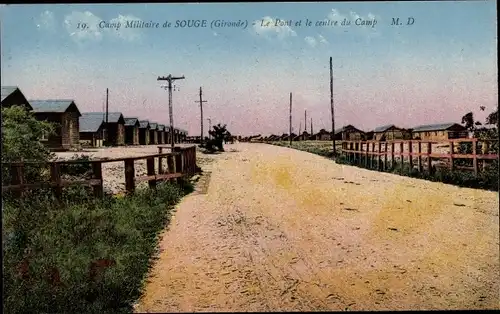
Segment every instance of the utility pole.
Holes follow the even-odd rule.
[[[290,147],[292,144],[292,94],[290,91],[290,101],[289,124],[289,137]]]
[[[302,133],[302,128],[301,130],[302,125],[301,127],[301,123],[300,121],[299,128],[299,137]]]
[[[108,123],[109,109],[109,102],[108,104],[109,96],[109,90],[107,87],[106,92],[106,105],[105,120],[106,138],[105,136],[106,147],[109,143],[108,139],[109,137]]]
[[[209,133],[211,130],[211,119],[209,118],[206,119],[209,121]],[[208,132],[209,136],[209,140],[211,137],[210,132],[209,134]]]
[[[330,57],[330,97],[331,109],[332,129],[333,155],[334,159],[336,156],[336,152],[335,133],[334,112],[333,90],[333,72],[332,57]]]
[[[313,122],[311,117],[310,129],[311,127],[311,137],[313,134]]]
[[[171,145],[171,149],[173,153],[174,150],[174,145],[175,147],[174,138],[174,130],[173,117],[172,96],[172,82],[176,80],[186,79],[185,78],[184,76],[180,77],[174,77],[170,74],[166,77],[159,77],[158,76],[157,81],[166,81],[168,82],[167,89],[168,87],[169,97],[169,105],[170,125]]]
[[[194,101],[200,103],[201,119],[200,118],[201,125],[201,129],[200,144],[203,145],[203,110],[203,106],[202,104],[208,101],[204,101],[202,98],[202,87],[200,87],[199,95],[200,99],[199,101]]]
[[[305,110],[305,117],[304,115],[305,119],[305,126],[304,131],[307,132],[307,110]]]

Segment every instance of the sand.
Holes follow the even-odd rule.
[[[240,311],[383,310],[500,309],[498,193],[457,187],[337,164],[320,156],[282,147],[256,143],[238,143],[226,146],[228,152],[199,160],[204,172],[194,193],[186,197],[177,206],[172,222],[162,236],[159,256],[151,272],[142,297],[136,305],[136,312]]]
[[[109,158],[111,159],[116,158],[135,157],[158,154],[158,145],[143,145],[139,146],[127,146],[107,148],[86,149],[79,152],[59,152],[55,154],[58,159],[69,159],[76,155],[82,155],[89,156],[93,159]],[[125,172],[124,161],[114,162],[103,163],[102,169],[104,190],[113,194],[121,194],[125,192]],[[147,175],[146,160],[145,159],[135,161],[135,176],[142,176]],[[136,188],[146,187],[148,182],[141,182],[136,184]],[[178,144],[175,146],[188,147],[196,144]],[[156,157],[155,162],[155,170],[158,174],[158,161]],[[167,168],[166,160],[164,160],[162,167],[166,172]],[[164,152],[168,153],[170,149],[165,149]],[[165,146],[169,145],[161,145]]]

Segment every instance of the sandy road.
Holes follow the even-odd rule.
[[[178,206],[172,222],[161,242],[161,253],[154,267],[142,298],[136,308],[137,312],[331,310],[478,309],[500,309],[498,193],[463,188],[339,165],[318,156],[286,148],[262,144],[239,144],[225,146],[239,151],[220,154],[213,163],[205,166],[211,173],[200,179],[199,191],[185,198]]]

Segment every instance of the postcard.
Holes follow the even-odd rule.
[[[388,2],[165,3],[1,5],[2,204],[3,222],[4,308],[11,313],[77,312],[337,311],[500,309],[499,259],[497,2],[491,1],[392,1]]]

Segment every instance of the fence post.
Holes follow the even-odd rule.
[[[400,143],[400,148],[399,153],[401,165],[400,169],[400,173],[403,174],[404,162],[403,152],[404,150],[404,142],[400,142],[399,145]]]
[[[418,144],[418,171],[421,172],[422,172],[422,159],[421,155],[422,151],[421,141],[419,139]]]
[[[386,171],[387,169],[388,155],[387,157],[388,153],[387,148],[388,147],[387,142],[384,142],[384,163],[383,170]]]
[[[411,140],[410,139],[408,146],[409,144],[409,162],[410,174],[413,169],[413,144]]]
[[[179,173],[184,174],[183,171],[183,151],[181,147],[174,147],[174,151],[175,151],[179,154],[175,156],[175,165],[176,173]],[[180,177],[176,179],[177,183],[181,183],[182,182],[182,178]]]
[[[394,169],[395,169],[395,156],[394,152],[395,148],[395,143],[393,142],[391,142],[391,168]]]
[[[175,170],[174,156],[172,155],[168,155],[167,157],[167,161],[168,173],[175,173],[176,169]]]
[[[368,164],[369,154],[370,143],[368,141],[366,144],[365,164],[365,168],[368,168]]]
[[[193,157],[194,153],[192,146],[189,150],[189,164],[188,162],[189,168],[189,174],[192,175],[194,174],[194,165],[193,165],[195,161],[194,156]]]
[[[54,194],[57,200],[61,200],[62,194],[61,178],[60,173],[60,166],[57,162],[53,162],[50,164],[51,170],[51,180],[55,185],[53,189]]]
[[[102,167],[102,162],[100,161],[94,161],[92,163],[93,179],[99,179],[101,184],[92,186],[94,196],[99,198],[103,196],[103,188]]]
[[[377,170],[380,171],[381,169],[381,158],[382,144],[380,141],[378,144],[378,151],[377,166]]]
[[[431,142],[427,142],[427,161],[428,165],[427,166],[429,174],[432,175],[432,156],[431,158],[432,150],[432,144]]]
[[[151,157],[146,159],[147,167],[147,175],[150,176],[155,175],[155,162],[154,157]],[[148,182],[149,188],[153,189],[156,188],[156,179],[149,179]]]
[[[164,173],[163,170],[163,157],[159,156],[158,159],[158,172],[159,174],[163,174]],[[163,153],[163,149],[162,147],[158,147],[159,154],[162,154]]]
[[[181,147],[174,147],[174,151],[177,153],[178,153],[175,157],[175,163],[176,173],[183,173],[183,167],[182,169],[183,163],[183,152]]]
[[[473,161],[473,165],[474,175],[476,176],[478,175],[478,171],[477,154],[477,145],[476,138],[472,139],[472,147]]]
[[[450,171],[454,171],[454,162],[453,158],[454,150],[454,142],[452,141],[451,140],[449,144],[450,148],[450,155],[449,159],[450,165]]]
[[[374,168],[373,167],[373,163],[374,157],[375,155],[373,154],[375,151],[375,142],[372,142],[372,153],[370,160],[370,169]]]
[[[484,155],[488,154],[489,148],[489,142],[484,140],[483,140],[482,147],[482,154]],[[482,161],[482,171],[485,171],[487,167],[487,162],[484,158]]]
[[[135,174],[134,159],[126,159],[124,163],[125,165],[125,181],[126,191],[127,193],[132,194],[135,190]]]

